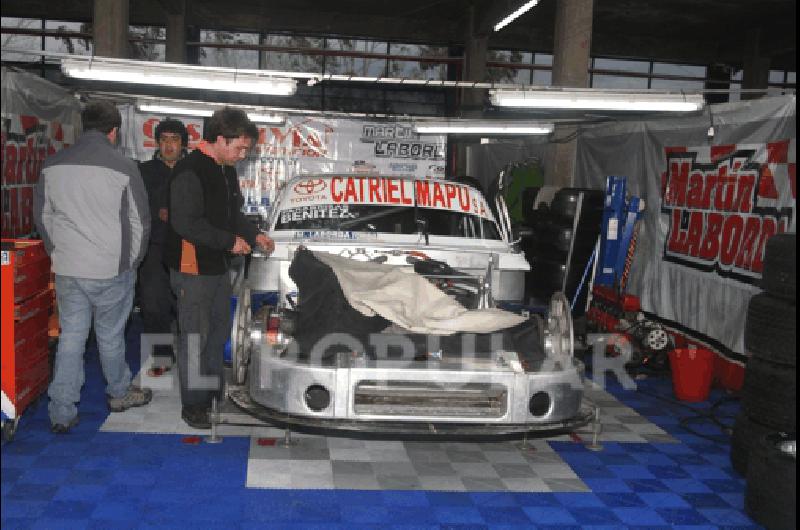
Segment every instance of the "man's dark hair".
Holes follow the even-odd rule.
[[[186,148],[188,145],[188,133],[186,128],[182,122],[169,116],[158,124],[155,130],[154,135],[157,143],[163,133],[172,133],[180,135],[182,142],[182,147]]]
[[[82,111],[81,116],[83,131],[88,131],[97,130],[107,135],[113,129],[121,126],[121,114],[115,105],[107,101],[89,102]]]
[[[250,137],[255,144],[258,138],[258,130],[255,124],[251,121],[243,110],[229,107],[225,107],[222,109],[215,111],[204,126],[204,139],[210,142],[214,143],[219,135],[227,139],[234,139],[243,136]]]

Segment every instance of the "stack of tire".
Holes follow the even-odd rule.
[[[785,233],[771,237],[766,246],[762,279],[763,292],[753,296],[749,304],[745,332],[745,345],[750,356],[746,367],[742,398],[742,409],[734,425],[731,449],[731,459],[734,469],[747,478],[745,505],[748,514],[757,522],[769,528],[795,528],[796,461],[795,457],[796,417],[796,233]]]
[[[549,206],[541,205],[527,217],[532,230],[531,244],[525,246],[524,250],[531,269],[526,278],[526,290],[528,297],[538,301],[549,299],[552,294],[563,289],[570,301],[574,298],[597,240],[602,222],[605,192],[580,188],[562,188],[555,193]],[[588,276],[575,305],[577,316],[583,313],[589,280]]]

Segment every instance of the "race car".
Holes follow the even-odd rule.
[[[239,292],[232,333],[232,380],[227,393],[238,406],[266,422],[302,427],[402,434],[416,433],[501,434],[571,429],[590,421],[593,412],[583,402],[583,364],[574,357],[571,315],[564,295],[555,296],[546,315],[528,315],[501,309],[523,301],[524,275],[530,266],[511,240],[510,224],[501,197],[492,209],[478,189],[461,182],[389,176],[316,175],[291,180],[280,192],[265,226],[276,245],[271,257],[254,256],[236,286]],[[250,311],[251,292],[278,292],[278,304]]]

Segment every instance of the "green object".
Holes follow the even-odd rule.
[[[511,172],[508,185],[505,191],[504,196],[512,223],[519,223],[523,221],[522,200],[522,195],[524,190],[532,187],[541,187],[544,183],[544,177],[541,165],[537,162],[532,162],[515,168]]]

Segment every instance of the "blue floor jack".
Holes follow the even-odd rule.
[[[625,334],[634,347],[630,364],[649,367],[659,370],[665,369],[667,351],[671,346],[672,341],[666,330],[660,324],[646,320],[641,310],[641,303],[638,297],[625,292],[636,245],[639,222],[644,212],[644,201],[638,197],[627,197],[625,177],[609,176],[606,181],[606,200],[599,246],[597,253],[598,259],[592,292],[592,297],[587,314],[587,323],[593,330],[601,332],[616,332]]]

